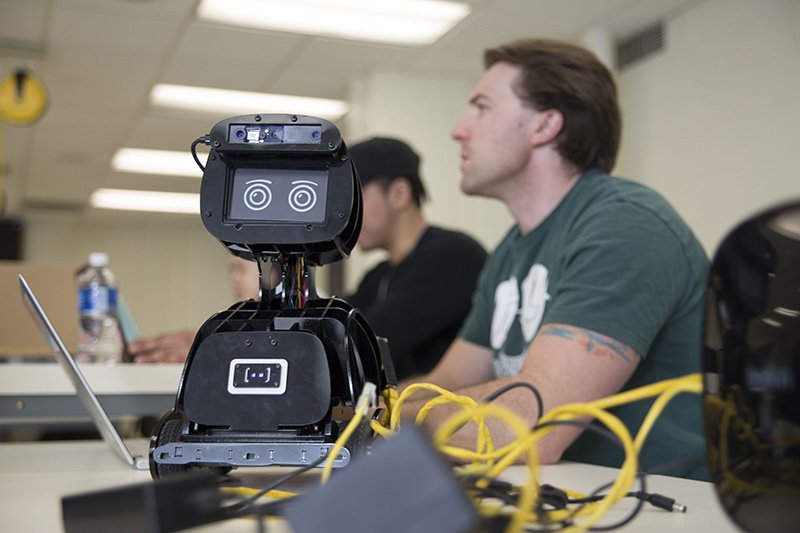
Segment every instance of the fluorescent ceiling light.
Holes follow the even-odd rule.
[[[155,105],[219,114],[219,113],[232,114],[277,113],[310,115],[330,120],[336,120],[345,114],[349,108],[345,101],[329,99],[241,91],[191,86],[164,84],[156,84],[150,92],[150,101]]]
[[[439,0],[202,0],[197,11],[198,18],[229,24],[264,29],[335,37],[356,40],[374,41],[408,45],[424,45],[433,43],[469,14],[471,7],[462,3]]]
[[[189,151],[174,151],[126,148],[119,148],[113,157],[111,162],[112,168],[116,171],[134,173],[193,177],[202,178],[203,173],[194,160]]]
[[[90,202],[93,207],[107,209],[146,211],[174,213],[199,214],[200,195],[195,193],[179,193],[171,192],[113,189],[97,189],[91,194]]]

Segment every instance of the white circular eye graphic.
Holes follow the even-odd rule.
[[[302,213],[311,210],[317,204],[317,194],[314,188],[319,185],[315,182],[303,180],[292,181],[293,187],[289,193],[289,205],[294,211]]]
[[[272,182],[268,180],[257,179],[245,182],[248,185],[244,192],[243,197],[244,202],[247,208],[253,211],[259,211],[268,207],[272,199],[272,193],[269,187]]]

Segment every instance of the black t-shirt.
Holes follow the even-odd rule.
[[[398,380],[414,375],[427,372],[435,366],[457,334],[471,306],[471,300],[477,279],[487,254],[476,241],[464,234],[435,227],[428,227],[412,252],[394,267],[385,260],[365,275],[356,292],[347,300],[355,307],[359,308],[377,335],[387,337]]]

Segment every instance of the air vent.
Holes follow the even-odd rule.
[[[662,23],[658,23],[643,30],[627,38],[620,41],[617,46],[617,65],[620,70],[624,69],[634,64],[651,55],[664,47],[664,27]]]

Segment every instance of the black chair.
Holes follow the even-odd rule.
[[[729,516],[744,530],[755,533],[780,533],[800,530],[800,201],[763,212],[743,222],[724,239],[717,252],[711,268],[705,317],[704,376],[704,414],[710,471],[719,499]]]

